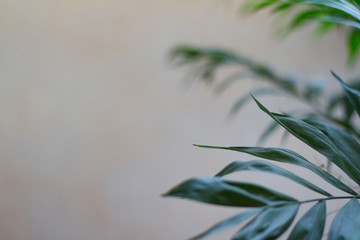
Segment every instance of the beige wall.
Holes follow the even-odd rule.
[[[314,74],[327,74],[330,69],[344,73],[345,54],[342,37],[335,34],[316,42],[306,31],[279,42],[273,38],[269,17],[264,14],[242,18],[237,16],[231,1],[210,0],[101,0],[54,1],[48,0],[0,0],[0,154],[0,240],[65,240],[116,239],[127,240],[150,239],[185,239],[226,216],[236,213],[237,209],[222,209],[181,200],[160,198],[160,194],[178,182],[194,175],[212,175],[231,160],[240,159],[246,156],[229,153],[193,149],[192,143],[227,145],[254,145],[263,125],[269,121],[252,103],[243,113],[230,122],[224,121],[229,108],[239,94],[253,87],[254,83],[246,83],[220,97],[215,97],[208,88],[201,85],[185,90],[181,82],[183,72],[171,70],[165,59],[169,49],[179,43],[189,43],[208,46],[222,46],[239,51],[262,61],[272,64],[282,71],[297,69],[307,76]],[[297,197],[314,196],[303,189],[273,176],[261,175],[261,180],[272,181],[275,189],[287,189]],[[294,140],[288,144],[300,151],[308,149]],[[272,110],[282,109],[284,101],[272,101]],[[278,146],[280,141],[276,138],[267,145]],[[260,178],[245,174],[256,181]],[[219,235],[217,240],[229,235]],[[306,176],[310,173],[300,172]]]

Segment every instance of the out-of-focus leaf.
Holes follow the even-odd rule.
[[[351,64],[354,64],[359,49],[360,43],[360,29],[351,31],[348,37],[348,50],[349,60]]]
[[[248,1],[244,7],[245,10],[248,11],[258,11],[271,5],[279,1],[277,0],[251,0],[253,1]]]
[[[330,16],[324,17],[320,19],[319,20],[325,23],[340,24],[347,26],[354,27],[352,28],[360,29],[360,23],[357,21],[356,21],[346,18],[338,16],[334,15],[336,16]]]
[[[333,75],[338,81],[342,87],[346,95],[350,101],[353,105],[354,108],[360,117],[360,91],[357,90],[352,88],[343,82],[341,78],[337,76],[333,71],[332,73]]]
[[[297,165],[308,169],[312,171],[321,177],[326,181],[339,189],[352,195],[357,195],[357,193],[349,187],[336,178],[331,175],[319,167],[313,164],[297,153],[288,149],[278,148],[251,147],[223,147],[200,145],[194,145],[196,146],[206,148],[219,149],[236,151],[245,153],[270,160]]]
[[[325,80],[322,79],[322,77],[315,76],[317,77],[313,77],[310,82],[306,85],[305,97],[311,101],[316,99],[319,97],[320,97],[324,90],[325,86]]]
[[[283,2],[285,3],[281,3],[275,6],[272,10],[273,14],[274,13],[281,11],[287,10],[291,8],[292,6],[292,4],[291,3]]]
[[[263,132],[259,138],[257,145],[259,145],[263,144],[268,137],[280,126],[277,122],[272,122]]]
[[[317,240],[321,239],[323,232],[325,224],[326,218],[326,206],[325,201],[319,201],[318,203],[305,213],[297,223],[289,236],[288,240]]]
[[[224,220],[216,224],[207,230],[200,234],[191,238],[190,240],[197,240],[212,235],[230,228],[235,226],[247,220],[257,214],[264,209],[262,208],[256,208],[249,211],[243,212],[232,217]]]
[[[270,205],[278,203],[291,202],[295,202],[298,200],[286,195],[255,184],[226,180],[219,177],[215,177],[211,178],[207,177],[198,177],[186,181],[175,187],[165,194],[163,196],[168,196],[186,198],[202,202],[220,205],[228,206],[251,207],[256,207]]]
[[[222,82],[218,84],[215,89],[215,93],[219,94],[220,93],[221,93],[234,83],[240,80],[251,77],[254,75],[250,72],[246,72],[242,71],[241,72],[237,72],[234,74],[233,74],[221,81]]]
[[[342,208],[340,210],[335,217],[331,225],[329,233],[329,240],[360,240],[360,207],[357,199],[353,198]]]
[[[343,121],[346,123],[348,123],[355,110],[352,104],[348,98],[343,94],[338,94],[331,96],[328,101],[327,114],[332,114],[337,106],[339,106],[344,112]]]
[[[297,13],[296,14],[296,15],[292,17],[292,21],[289,23],[288,27],[288,31],[292,31],[308,22],[308,21],[312,21],[317,18],[324,15],[325,13],[322,11],[317,10],[319,9],[310,8]]]
[[[360,20],[360,11],[358,7],[353,4],[349,1],[341,0],[337,1],[331,0],[288,0],[294,2],[299,2],[304,3],[317,5],[327,7],[333,9],[335,9],[347,14],[352,17],[358,20]]]
[[[301,120],[287,116],[278,114],[272,113],[267,109],[259,102],[254,98],[259,107],[276,121],[280,124],[286,129],[293,135],[323,155],[329,160],[339,167],[346,174],[357,183],[360,184],[360,169],[353,162],[348,154],[343,149],[339,149],[335,143],[331,141],[332,140],[321,131],[315,127]]]
[[[271,239],[275,239],[288,229],[295,217],[298,210],[299,206],[298,204],[291,204],[278,207],[270,207],[266,209],[261,213],[253,220],[233,236],[232,240],[256,240]]]
[[[313,32],[316,37],[320,37],[324,35],[332,30],[336,27],[336,24],[332,22],[319,22],[319,23],[314,30],[314,32]]]
[[[241,162],[237,161],[230,164],[220,171],[216,176],[220,176],[221,177],[229,174],[234,172],[247,170],[254,171],[258,171],[271,173],[283,176],[288,178],[314,191],[326,196],[332,196],[331,194],[309,182],[306,180],[286,170],[268,162],[257,160],[258,161],[253,161]]]
[[[285,130],[283,133],[282,137],[281,138],[280,143],[283,144],[286,142],[290,135],[288,131]]]
[[[232,107],[230,111],[230,115],[233,115],[237,113],[248,101],[252,99],[252,97],[250,94],[246,94],[236,101],[234,105]],[[257,96],[261,95],[274,94],[281,94],[281,91],[277,90],[279,89],[269,88],[259,88],[252,91],[252,95],[256,95]]]

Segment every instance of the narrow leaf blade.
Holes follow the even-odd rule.
[[[344,91],[346,95],[352,104],[354,108],[360,117],[360,92],[357,90],[352,88],[343,82],[342,79],[333,72],[331,72],[340,84]]]
[[[323,155],[341,169],[352,179],[357,183],[360,184],[360,168],[356,166],[346,153],[343,149],[339,149],[337,145],[325,134],[320,130],[313,126],[301,120],[288,116],[272,113],[267,109],[258,101],[254,98],[260,109],[264,111],[293,135]]]
[[[297,223],[291,233],[288,239],[291,240],[297,240],[301,239],[306,240],[316,240],[321,239],[323,232],[325,224],[326,218],[326,206],[325,201],[320,201],[303,215]]]
[[[288,149],[278,148],[251,147],[240,147],[242,146],[226,147],[211,146],[201,145],[194,145],[196,146],[204,148],[219,149],[228,150],[246,153],[254,156],[259,157],[270,160],[297,165],[298,166],[304,167],[310,170],[315,173],[329,183],[335,187],[339,189],[352,195],[357,195],[357,193],[349,187],[336,178],[331,175],[327,172],[319,167],[313,164],[297,153],[292,151]]]
[[[239,171],[249,170],[254,171],[258,171],[271,173],[283,176],[292,180],[297,183],[306,187],[314,191],[326,196],[331,196],[331,194],[300,177],[286,170],[268,162],[256,160],[254,161],[241,162],[237,161],[232,163],[227,166],[216,175],[221,177],[234,172]]]
[[[329,235],[329,240],[340,240],[338,239],[347,240],[360,239],[360,206],[357,199],[353,198],[342,208],[340,210],[335,217],[331,225]]]
[[[265,210],[261,213],[252,221],[243,228],[233,236],[232,240],[250,240],[275,239],[281,235],[291,224],[295,217],[299,207],[299,204],[293,204],[291,205],[286,205],[278,207],[270,207]]]
[[[249,211],[243,212],[232,217],[222,221],[216,224],[207,230],[200,234],[191,238],[190,240],[197,240],[212,235],[230,228],[235,226],[247,220],[257,214],[264,209],[262,208],[256,208]]]
[[[227,206],[250,207],[257,207],[269,205],[277,203],[292,202],[297,202],[297,200],[289,196],[267,188],[254,184],[242,182],[226,180],[218,177],[196,177],[198,178],[193,178],[182,183],[172,189],[163,196],[170,196],[190,199],[206,203]]]

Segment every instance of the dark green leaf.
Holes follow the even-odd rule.
[[[175,187],[163,196],[180,197],[213,204],[229,206],[254,207],[264,206],[278,203],[289,202],[295,202],[298,200],[286,195],[255,184],[225,180],[218,177],[208,178],[210,177],[198,177],[186,181]]]
[[[222,221],[218,223],[202,233],[198,235],[191,238],[190,240],[194,240],[201,239],[208,236],[230,228],[235,226],[250,218],[256,214],[263,210],[263,208],[256,208],[249,211],[243,212],[232,217]]]
[[[229,174],[234,172],[248,170],[255,171],[259,171],[271,173],[280,175],[288,178],[314,191],[324,195],[327,196],[331,196],[331,194],[325,191],[304,179],[288,171],[273,164],[264,161],[256,160],[258,161],[253,161],[241,162],[237,161],[230,164],[220,171],[216,176],[220,176],[221,177]]]
[[[277,148],[252,147],[222,147],[199,145],[195,145],[200,147],[216,149],[220,149],[236,151],[245,153],[270,160],[286,163],[288,163],[304,167],[312,171],[321,177],[326,181],[339,189],[343,190],[345,192],[349,193],[353,195],[357,195],[357,193],[350,188],[339,180],[331,175],[327,172],[317,166],[313,164],[297,153],[287,149]]]
[[[357,183],[360,184],[360,170],[348,157],[344,149],[339,149],[335,143],[331,141],[329,137],[321,131],[315,127],[301,120],[288,116],[272,113],[268,110],[259,102],[254,98],[254,99],[260,108],[286,129],[293,135],[323,155],[341,169],[352,179]]]
[[[321,239],[323,232],[325,224],[326,218],[326,206],[325,201],[320,201],[303,215],[297,223],[291,233],[288,239],[291,240],[317,240]]]
[[[256,240],[271,239],[275,239],[281,235],[291,224],[297,213],[299,206],[298,204],[293,204],[291,205],[286,205],[278,207],[270,207],[266,209],[261,213],[253,220],[232,237],[233,240]]]
[[[329,235],[329,240],[358,240],[360,239],[360,207],[357,199],[353,198],[342,208],[340,210],[335,217],[331,225]]]
[[[360,169],[360,144],[349,134],[344,131],[329,124],[325,122],[321,121],[317,119],[307,119],[303,121],[307,123],[308,123],[315,127],[321,131],[336,145],[338,149],[341,149],[344,154],[353,164],[356,168]]]
[[[333,75],[338,81],[342,87],[346,95],[350,101],[352,103],[354,108],[360,117],[360,93],[358,90],[354,89],[347,85],[333,72],[332,73]]]
[[[233,115],[239,111],[244,105],[246,103],[253,98],[252,97],[250,94],[246,94],[236,101],[230,111],[230,114]],[[281,93],[278,89],[268,88],[260,88],[253,91],[252,90],[252,95],[260,95],[273,94],[277,94]]]

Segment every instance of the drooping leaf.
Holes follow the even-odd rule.
[[[360,117],[360,91],[357,90],[352,88],[343,82],[341,78],[337,76],[334,72],[331,72],[333,75],[338,81],[342,87],[348,98],[352,104],[354,108]]]
[[[330,161],[339,167],[346,174],[353,180],[360,185],[360,170],[349,158],[349,157],[343,149],[339,149],[333,141],[325,134],[321,131],[315,127],[299,119],[288,116],[272,113],[267,109],[259,102],[254,98],[254,99],[260,108],[286,129],[293,135],[323,155]]]
[[[352,27],[356,29],[360,29],[360,24],[358,21],[347,18],[343,16],[338,15],[334,14],[336,15],[330,15],[319,19],[319,21],[326,23],[333,24],[333,25],[335,24],[339,25],[339,24]]]
[[[217,174],[215,175],[221,177],[229,174],[234,172],[247,170],[256,171],[266,172],[275,174],[283,176],[288,178],[314,191],[326,196],[331,196],[331,194],[318,187],[304,179],[286,170],[268,162],[257,160],[253,161],[251,161],[241,162],[237,161],[232,163],[228,165]]]
[[[329,240],[340,240],[338,239],[347,240],[360,240],[360,206],[357,199],[353,198],[342,208],[340,210],[335,217],[331,225],[329,235]]]
[[[318,203],[305,213],[297,223],[289,236],[288,240],[317,240],[321,239],[323,232],[325,224],[326,218],[326,206],[325,201],[319,201]]]
[[[309,9],[303,10],[297,13],[293,16],[291,21],[288,26],[288,31],[292,31],[300,27],[309,21],[312,21],[325,14],[323,11],[319,11],[318,9],[310,8]]]
[[[269,205],[277,203],[289,202],[296,202],[297,200],[291,197],[273,190],[254,184],[242,182],[226,180],[218,177],[208,178],[210,177],[198,177],[186,181],[175,187],[165,194],[163,196],[168,196],[186,198],[202,202],[227,206],[250,207],[256,207]]]
[[[270,160],[286,163],[288,163],[307,168],[315,173],[321,177],[326,181],[341,190],[348,193],[353,195],[357,195],[357,193],[349,187],[336,178],[331,175],[327,172],[319,167],[313,164],[297,153],[288,149],[278,148],[251,147],[220,147],[214,146],[196,145],[196,146],[205,148],[220,149],[236,151],[245,153]]]
[[[355,166],[359,169],[360,169],[360,145],[357,140],[356,140],[349,134],[344,131],[325,122],[317,119],[311,118],[313,119],[305,119],[304,122],[308,123],[315,127],[324,133],[338,148],[342,150],[342,151],[353,164]]]
[[[233,236],[232,240],[256,240],[271,239],[275,239],[285,232],[291,224],[295,217],[299,207],[299,204],[292,204],[278,207],[270,207],[266,209],[261,213],[253,220]]]
[[[312,4],[327,7],[333,9],[335,9],[347,14],[352,17],[358,20],[360,20],[360,11],[358,7],[357,7],[349,1],[343,0],[336,1],[332,0],[289,0],[289,1],[305,3],[308,4]]]
[[[207,230],[200,234],[191,238],[190,240],[197,240],[212,235],[230,228],[235,226],[247,220],[257,214],[264,209],[262,208],[256,208],[245,212],[243,212],[232,217],[222,221],[216,224]]]

